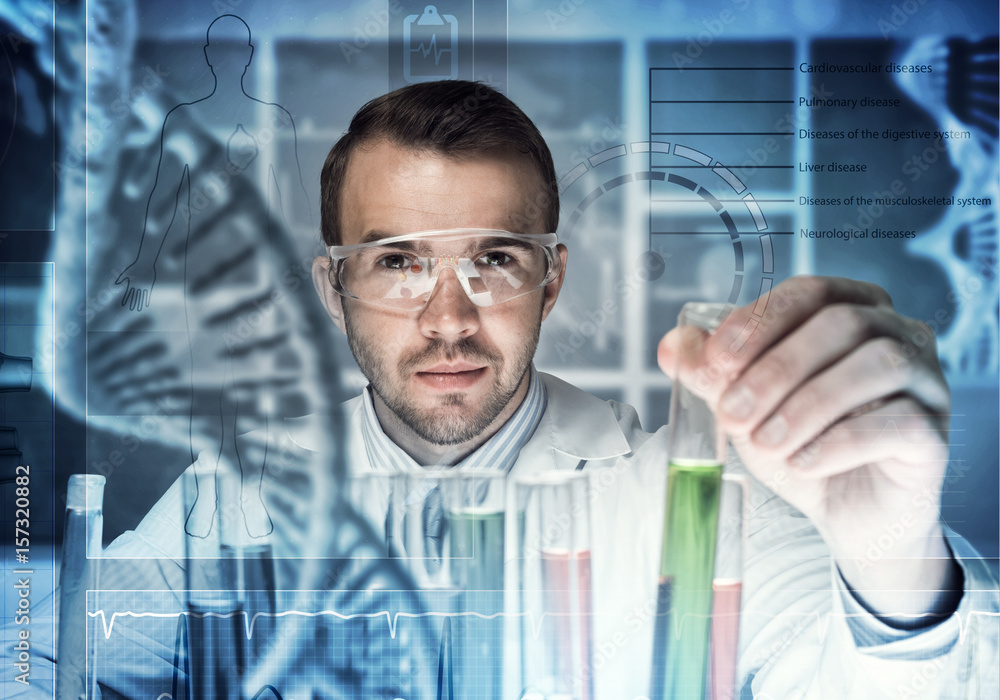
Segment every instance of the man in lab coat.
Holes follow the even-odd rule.
[[[567,249],[557,245],[545,275],[523,275],[535,287],[485,283],[492,297],[483,303],[476,270],[433,262],[462,254],[489,271],[519,257],[500,239],[481,244],[485,229],[540,236],[557,230],[557,187],[551,157],[537,129],[511,102],[482,85],[457,81],[409,86],[367,104],[329,155],[323,171],[323,237],[332,254],[314,261],[314,283],[331,318],[345,334],[370,387],[348,407],[353,424],[366,440],[352,462],[376,467],[472,464],[483,450],[514,452],[503,464],[511,478],[533,470],[588,469],[595,473],[595,665],[599,697],[633,698],[649,692],[649,600],[654,599],[665,466],[665,432],[643,433],[632,408],[605,402],[531,368],[540,326],[555,304],[567,269]],[[994,584],[966,545],[943,530],[936,509],[947,462],[949,395],[926,324],[897,314],[884,290],[868,283],[832,278],[794,278],[774,288],[766,302],[737,309],[709,340],[690,350],[676,329],[662,339],[657,353],[662,368],[679,372],[707,398],[753,481],[745,587],[742,672],[754,675],[754,691],[774,698],[924,693],[936,684],[958,688],[977,650],[996,654],[996,618],[969,613],[996,611]],[[401,292],[377,275],[413,272],[413,264],[427,277]],[[984,629],[978,646],[958,642],[961,619]],[[980,666],[972,684],[995,682],[995,674]],[[517,421],[529,427],[510,432]]]
[[[322,174],[323,239],[330,253],[313,261],[314,284],[333,322],[345,333],[369,387],[345,405],[339,424],[348,439],[344,463],[353,474],[441,467],[495,469],[511,483],[528,473],[581,470],[592,475],[594,642],[590,665],[598,699],[640,698],[648,695],[667,454],[665,428],[646,434],[630,406],[600,400],[531,366],[541,326],[556,302],[569,264],[568,250],[553,237],[559,218],[556,178],[549,150],[532,122],[507,98],[481,84],[449,81],[409,86],[365,104],[329,155]],[[659,343],[659,364],[704,395],[735,449],[727,469],[751,476],[739,671],[758,698],[996,697],[997,583],[967,544],[940,524],[936,510],[947,463],[949,395],[926,324],[896,314],[886,293],[875,285],[843,279],[809,277],[786,280],[763,302],[735,310],[708,341],[672,331]],[[303,559],[325,551],[364,552],[372,533],[333,506],[344,482],[325,470],[322,456],[334,448],[325,418],[287,420],[282,436],[244,436],[240,454],[266,450],[264,501],[271,509],[275,539]],[[139,525],[110,546],[109,557],[159,557],[159,564],[137,562],[133,586],[123,577],[109,586],[178,590],[183,587],[184,529],[179,485],[175,484]],[[309,682],[315,648],[336,655],[333,626],[320,637],[296,621],[263,657]],[[300,588],[335,589],[353,580],[382,591],[406,581],[394,572],[366,576],[303,567],[284,576]],[[119,619],[124,642],[154,650],[158,660],[138,667],[123,653],[108,665],[134,666],[154,680],[171,668],[173,649],[150,644],[151,632],[129,632],[129,619]],[[347,640],[374,640],[361,663],[375,666],[400,650],[373,624]],[[507,520],[505,561],[509,586],[515,562],[513,518]],[[378,530],[384,499],[373,491],[363,507]],[[354,610],[382,610],[382,601],[353,602]],[[327,679],[330,694],[353,671],[348,664],[340,677]],[[201,466],[214,469],[213,456],[201,455]],[[283,604],[302,611],[298,598]],[[122,689],[133,681],[108,681]]]

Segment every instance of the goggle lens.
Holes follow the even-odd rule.
[[[394,237],[369,244],[331,247],[334,287],[342,294],[364,301],[394,308],[419,309],[427,302],[442,272],[452,270],[465,292],[476,306],[486,307],[505,302],[533,291],[555,279],[561,260],[556,251],[554,234],[513,234],[506,231],[455,232],[431,232]]]

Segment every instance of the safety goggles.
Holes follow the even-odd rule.
[[[426,304],[442,271],[451,269],[471,301],[479,307],[488,307],[520,297],[548,284],[558,277],[561,267],[561,258],[556,250],[558,234],[526,234],[488,229],[450,229],[420,232],[390,237],[367,243],[327,247],[331,265],[330,279],[335,291],[344,296],[386,307],[408,310],[420,310]]]

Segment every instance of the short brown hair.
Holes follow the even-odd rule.
[[[543,212],[547,232],[556,232],[559,216],[558,186],[551,153],[536,126],[510,99],[484,83],[458,80],[446,80],[420,83],[404,87],[370,101],[355,114],[347,131],[332,148],[324,164],[321,175],[321,233],[325,245],[338,245],[342,239],[340,227],[340,198],[350,157],[358,146],[383,139],[402,147],[430,150],[448,156],[459,157],[478,154],[497,148],[513,148],[530,158],[544,186],[522,217],[528,223]]]

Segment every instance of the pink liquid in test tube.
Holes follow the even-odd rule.
[[[710,655],[708,687],[711,692],[711,700],[733,700],[736,696],[736,668],[738,652],[739,621],[741,605],[742,582],[738,580],[726,579],[715,579],[712,584],[713,592],[712,617],[710,637]]]
[[[591,557],[589,549],[571,553],[565,549],[546,549],[542,550],[542,570],[546,589],[545,612],[552,617],[546,622],[556,628],[554,656],[556,676],[568,682],[581,681],[579,700],[591,700],[591,655],[592,651],[591,612]],[[573,659],[574,637],[579,634],[579,658]],[[575,573],[576,585],[571,584]]]

